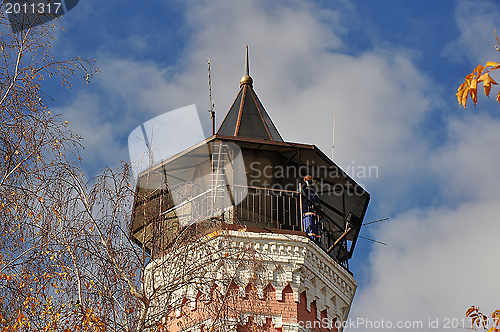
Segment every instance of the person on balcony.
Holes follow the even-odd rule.
[[[321,239],[319,218],[320,202],[319,198],[316,193],[314,189],[314,181],[312,176],[308,175],[304,177],[301,187],[302,211],[302,217],[303,229],[310,238],[314,241],[319,244]]]

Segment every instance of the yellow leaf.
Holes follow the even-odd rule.
[[[473,73],[476,72],[477,72],[477,77],[480,77],[482,72],[484,68],[482,65],[478,65],[474,70]]]
[[[470,88],[469,89],[469,93],[475,105],[477,104],[477,78],[476,80],[475,78],[471,80]]]
[[[470,90],[476,90],[477,88],[477,79],[475,78],[471,80],[470,83]]]
[[[465,109],[466,105],[468,93],[469,88],[465,88],[462,94],[460,103]]]
[[[489,73],[485,73],[479,78],[478,82],[483,82],[483,85],[485,93],[489,98],[489,96],[491,88],[491,84],[498,85],[498,83],[493,80],[489,75]]]
[[[497,93],[497,98],[496,98],[499,103],[500,103],[500,90],[498,94]]]
[[[471,81],[474,76],[473,74],[470,74],[466,76],[465,79],[465,83],[468,87],[469,85],[470,87]]]
[[[500,65],[500,63],[488,61],[486,64],[486,67],[492,67]]]
[[[467,101],[467,97],[468,89],[469,88],[465,87],[459,90],[458,90],[457,94],[457,98],[458,102],[461,106],[465,107],[465,103]],[[465,102],[464,100],[464,95],[465,97]],[[465,86],[465,82],[463,85]]]
[[[459,89],[456,94],[457,100],[460,105],[461,105],[462,98],[463,92],[464,91]]]

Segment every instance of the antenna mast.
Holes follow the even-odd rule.
[[[336,120],[336,112],[334,112],[333,127],[333,133],[332,150],[332,162],[334,159],[334,152],[335,136]]]
[[[209,91],[209,95],[210,109],[207,111],[210,113],[210,117],[212,120],[212,135],[215,135],[215,117],[214,104],[212,100],[211,83],[211,75],[210,58],[208,61],[208,79]]]

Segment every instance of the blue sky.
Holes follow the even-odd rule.
[[[200,111],[208,109],[207,60],[211,58],[213,92],[219,124],[236,96],[243,71],[245,44],[250,47],[250,70],[256,92],[285,140],[315,144],[330,155],[334,111],[337,119],[335,160],[343,169],[377,166],[378,176],[367,177],[352,175],[373,195],[365,221],[390,217],[390,221],[364,228],[362,235],[386,242],[387,247],[359,240],[351,266],[359,286],[349,317],[375,320],[422,320],[426,331],[427,321],[439,319],[441,329],[446,318],[461,320],[467,308],[474,303],[489,313],[499,307],[497,278],[500,269],[497,263],[500,204],[500,105],[481,95],[477,107],[459,108],[455,96],[456,88],[477,64],[500,59],[493,32],[500,16],[500,5],[494,1],[222,1],[164,1],[144,2],[83,0],[61,20],[66,30],[54,33],[53,53],[58,58],[80,56],[96,59],[101,72],[87,86],[77,72],[72,90],[60,87],[54,82],[46,82],[46,91],[54,100],[50,105],[53,112],[59,112],[84,139],[83,168],[90,177],[106,165],[117,166],[121,160],[128,160],[127,136],[135,127],[159,114],[194,103]],[[209,124],[208,112],[203,124]]]

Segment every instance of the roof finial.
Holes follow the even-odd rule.
[[[248,84],[252,85],[253,81],[249,74],[249,64],[248,49],[248,45],[246,45],[245,67],[244,75],[240,80],[240,86],[244,84]]]
[[[245,70],[244,75],[246,76],[250,76],[249,73],[249,64],[248,49],[248,45],[246,45],[246,49],[245,64]]]

